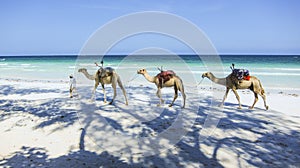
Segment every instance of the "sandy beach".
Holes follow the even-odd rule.
[[[212,1],[62,1],[49,0],[8,1],[0,1],[1,16],[0,52],[0,168],[163,168],[300,168],[300,21],[300,1],[226,1],[222,0]]]
[[[199,93],[194,92],[192,86],[186,86],[187,94],[187,109],[181,109],[181,94],[176,101],[174,107],[168,108],[167,104],[172,100],[173,89],[164,89],[166,104],[161,107],[155,107],[158,100],[155,96],[156,91],[153,85],[145,81],[143,85],[134,85],[126,87],[129,103],[128,107],[124,105],[124,99],[119,88],[116,101],[112,106],[102,103],[102,89],[97,90],[98,97],[93,101],[88,100],[92,88],[88,87],[86,95],[78,88],[78,95],[71,99],[68,92],[68,85],[66,81],[44,81],[0,79],[0,94],[0,167],[7,167],[160,167],[300,167],[300,117],[298,106],[300,101],[299,90],[275,89],[266,89],[269,110],[265,111],[261,97],[253,110],[249,110],[248,106],[252,104],[254,97],[250,91],[239,91],[243,109],[237,109],[238,105],[234,95],[231,91],[223,109],[216,106],[211,100],[212,93],[224,95],[224,87],[213,88],[202,86],[198,87]],[[110,85],[107,89],[108,100],[112,95]],[[217,125],[208,122],[209,115],[211,120],[218,121]],[[166,136],[162,135],[164,131],[170,134]],[[156,144],[158,138],[160,144]],[[151,109],[153,113],[149,113]]]

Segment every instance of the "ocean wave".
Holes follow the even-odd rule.
[[[255,73],[250,74],[252,73],[249,74],[256,76],[254,75],[272,76],[300,76],[300,73],[286,73],[272,72],[257,72]]]
[[[22,64],[19,65],[23,66],[31,66],[31,64],[27,64],[26,63]]]
[[[77,66],[84,67],[95,67],[95,64],[91,63],[80,63],[76,66],[79,67]]]
[[[37,70],[34,69],[24,69],[21,71],[25,71],[32,72]]]
[[[252,69],[263,70],[268,70],[269,71],[276,70],[279,71],[277,70],[286,71],[300,71],[300,68],[254,68]]]

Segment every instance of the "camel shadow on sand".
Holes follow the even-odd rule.
[[[295,166],[299,165],[300,155],[300,149],[299,145],[300,134],[299,121],[299,117],[294,120],[283,115],[276,115],[280,113],[272,110],[267,111],[257,108],[253,110],[244,109],[240,110],[236,110],[237,104],[226,103],[223,109],[215,107],[211,107],[211,97],[206,97],[198,99],[199,105],[196,109],[196,116],[192,125],[181,139],[172,148],[165,150],[162,156],[160,152],[157,155],[143,156],[132,154],[130,149],[134,147],[133,144],[127,144],[127,154],[133,156],[126,159],[108,150],[102,149],[98,152],[90,151],[87,145],[87,138],[91,138],[91,130],[98,130],[99,135],[108,139],[113,139],[112,135],[107,133],[109,127],[111,127],[121,134],[135,134],[130,132],[133,128],[138,130],[135,136],[145,137],[152,135],[157,135],[172,126],[180,114],[184,114],[189,115],[188,110],[182,110],[180,107],[180,101],[176,101],[173,108],[151,106],[157,103],[157,99],[149,102],[148,99],[142,99],[137,96],[134,98],[142,103],[134,104],[134,108],[140,111],[144,109],[145,104],[155,112],[156,109],[164,109],[162,112],[158,110],[153,116],[147,117],[146,114],[139,114],[131,110],[129,100],[129,107],[125,106],[122,98],[116,100],[114,105],[105,105],[97,103],[91,103],[86,100],[80,102],[81,109],[96,109],[96,111],[88,115],[79,114],[82,122],[82,127],[78,141],[78,150],[70,152],[68,154],[53,158],[49,156],[47,149],[31,146],[24,146],[18,151],[10,154],[8,157],[0,158],[0,166],[15,167],[62,167],[66,166],[75,167],[155,167],[186,167],[190,165],[198,167],[227,167],[229,163],[233,163],[238,166],[243,167],[251,166],[258,167],[278,167]],[[35,129],[40,129],[53,125],[58,122],[60,123],[56,129],[51,130],[55,132],[72,126],[78,121],[76,105],[73,101],[68,98],[49,99],[44,101],[8,100],[0,99],[0,110],[2,111],[0,121],[3,122],[16,114],[26,113],[38,117],[37,123]],[[215,131],[212,135],[200,140],[200,133],[203,128],[207,118],[211,112],[216,112],[222,116],[220,117],[215,116],[220,120]],[[14,92],[14,88],[9,89],[10,86],[0,86],[0,93],[10,94]],[[235,161],[229,162],[226,159],[226,154],[234,155]],[[187,95],[187,105],[196,99]],[[41,89],[35,89],[35,93],[43,93],[48,91]],[[150,87],[146,94],[153,95],[154,92]],[[128,89],[129,97],[133,97],[132,92]],[[190,104],[190,109],[195,107]],[[86,113],[92,111],[80,111]],[[165,140],[170,141],[167,136]],[[124,122],[129,119],[131,122]],[[19,93],[24,93],[20,89]],[[104,120],[97,119],[102,117]],[[104,125],[100,122],[105,121]],[[130,88],[136,90],[139,88]],[[165,98],[169,99],[171,96]]]

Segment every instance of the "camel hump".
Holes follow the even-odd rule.
[[[234,69],[233,68],[232,73],[235,77],[237,77],[238,80],[244,80],[242,79],[246,80],[250,80],[250,75],[248,70],[246,69]]]
[[[110,73],[114,72],[114,68],[110,67],[106,67],[103,69],[107,72],[112,72]]]
[[[176,75],[175,72],[171,70],[166,70],[168,71],[161,71],[159,74],[155,75],[159,78],[163,78],[163,79],[172,77]]]
[[[159,80],[160,85],[161,85],[166,82],[170,80],[172,77],[176,75],[174,71],[170,70],[166,70],[168,71],[162,71],[158,74],[156,76]]]
[[[109,76],[111,76],[113,74],[115,70],[111,67],[103,67],[105,68],[100,68],[98,71],[98,75],[102,78]]]

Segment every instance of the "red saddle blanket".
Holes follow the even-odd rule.
[[[249,76],[244,76],[243,78],[244,80],[248,80],[249,81],[250,80],[250,76],[248,75]]]
[[[166,70],[168,71],[160,71],[162,72],[156,75],[156,76],[159,80],[160,84],[164,83],[168,81],[174,76],[176,75],[174,71],[170,70]]]

